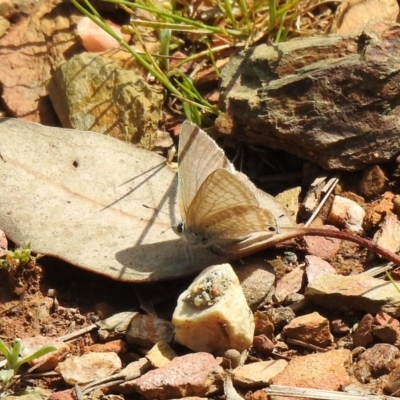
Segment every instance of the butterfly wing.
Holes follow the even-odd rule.
[[[230,172],[225,169],[217,169],[208,176],[198,190],[188,210],[186,217],[186,230],[214,242],[223,239],[241,240],[253,233],[267,231],[276,232],[277,226],[274,216],[267,210],[260,208],[255,193],[251,191],[247,185],[233,173]]]
[[[233,172],[236,170],[226,157],[224,153],[214,140],[198,127],[186,120],[182,125],[180,136],[178,156],[179,165],[178,178],[178,183],[179,203],[182,219],[186,221],[189,208],[199,189],[208,176],[217,169],[225,168]]]

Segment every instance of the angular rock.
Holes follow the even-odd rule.
[[[374,323],[372,327],[372,331],[373,335],[377,337],[385,343],[393,344],[397,346],[400,344],[400,322],[392,317],[386,313],[380,312],[375,316]]]
[[[297,293],[289,293],[285,298],[283,304],[285,306],[289,306],[295,311],[294,307],[304,300],[305,298],[303,294]]]
[[[279,300],[283,300],[289,294],[293,293],[297,293],[301,289],[304,279],[304,269],[301,267],[297,267],[292,271],[284,275],[277,283],[275,291],[275,295]]]
[[[388,179],[382,169],[378,165],[374,165],[366,168],[360,181],[358,186],[360,193],[368,199],[374,199],[378,197],[384,193],[389,187],[389,183]]]
[[[45,85],[51,77],[51,71],[55,69],[59,63],[63,61],[71,54],[84,50],[77,38],[75,26],[79,19],[79,13],[73,5],[59,0],[33,2],[34,6],[20,3],[24,9],[29,9],[29,18],[23,18],[17,23],[12,25],[5,36],[0,39],[0,85],[2,89],[2,100],[10,112],[16,117],[53,126],[58,124],[57,118],[51,105]]]
[[[31,355],[38,350],[44,346],[50,345],[54,346],[58,349],[51,352],[41,357],[34,359],[28,363],[32,366],[39,364],[43,364],[36,368],[36,372],[44,372],[49,371],[55,368],[66,356],[69,353],[70,349],[68,345],[60,340],[56,338],[52,338],[46,337],[40,335],[34,337],[21,339],[22,348],[21,353],[21,357],[26,357]]]
[[[288,307],[279,307],[277,308],[272,308],[268,310],[267,310],[266,314],[274,326],[276,330],[280,330],[292,320],[296,317],[296,316],[292,309]]]
[[[270,339],[265,335],[259,335],[254,337],[253,341],[253,345],[255,349],[255,350],[264,355],[268,356],[272,354],[274,348],[274,344],[272,340]]]
[[[362,275],[352,276],[344,276],[338,275],[326,274],[317,278],[312,282],[308,286],[305,293],[306,298],[321,306],[344,311],[352,310],[369,312],[373,314],[383,311],[393,316],[400,316],[400,294],[392,283],[378,279]]]
[[[274,325],[269,316],[259,311],[254,312],[255,330],[255,335],[266,335],[269,339],[273,339],[274,329]]]
[[[342,319],[340,318],[339,318],[331,321],[331,330],[333,334],[340,337],[343,336],[347,335],[350,331],[350,327],[349,324]]]
[[[339,390],[350,383],[350,378],[346,368],[350,355],[350,351],[346,349],[341,349],[337,350],[333,350],[323,353],[310,354],[305,356],[292,359],[282,373],[271,379],[271,384],[278,385],[296,386],[298,387],[331,390]]]
[[[129,344],[137,345],[145,347],[151,347],[159,341],[161,340],[168,343],[172,341],[174,333],[174,327],[169,321],[149,315],[145,315],[137,313],[132,318],[126,335],[126,339]]]
[[[385,192],[381,199],[374,202],[372,204],[367,210],[364,222],[365,224],[365,228],[367,231],[373,228],[378,226],[384,219],[388,215],[392,214],[394,209],[394,194],[391,192]]]
[[[317,256],[311,255],[307,255],[305,258],[307,265],[305,269],[306,274],[308,283],[310,283],[316,279],[319,276],[327,273],[332,274],[336,274],[336,271],[333,266],[326,261]]]
[[[238,267],[234,266],[234,270],[239,279],[245,297],[248,304],[251,309],[255,310],[262,302],[266,300],[273,290],[273,286],[275,282],[275,275],[273,269],[270,265],[265,263],[264,258],[254,257],[248,257],[244,266],[240,263]]]
[[[270,361],[264,361],[247,364],[243,366],[237,368],[233,370],[232,374],[233,382],[238,385],[244,387],[251,388],[259,386],[266,386],[270,383],[271,379],[284,370],[288,364],[288,362],[284,360],[272,360]]]
[[[126,342],[120,339],[116,340],[115,340],[105,343],[97,343],[93,345],[85,347],[84,349],[84,353],[97,352],[113,352],[119,355],[122,355],[128,352],[128,346]]]
[[[309,254],[320,258],[323,260],[330,261],[334,259],[340,247],[341,240],[339,239],[325,237],[315,236],[304,236],[305,251]],[[338,230],[337,228],[329,225],[325,225],[320,227],[322,228]]]
[[[380,21],[396,21],[399,11],[399,7],[397,1],[393,0],[364,0],[360,1],[350,0],[346,0],[340,4],[335,13],[330,30],[330,33],[334,33],[344,35],[351,33],[355,31],[360,31],[367,27],[367,25]]]
[[[362,207],[352,200],[345,198],[341,196],[335,196],[332,205],[330,212],[327,218],[327,221],[335,225],[335,224],[341,227],[343,227],[347,230],[354,233],[363,233],[363,224],[365,215],[365,211]]]
[[[141,145],[143,148],[151,149],[154,145],[158,124],[162,116],[161,107],[163,96],[155,91],[141,76],[130,70],[124,70],[120,68],[111,60],[101,56],[88,53],[83,53],[72,58],[58,67],[48,85],[49,94],[55,110],[64,128],[72,128],[80,130],[89,130],[108,134],[119,139]]]
[[[371,314],[366,314],[361,320],[358,324],[357,328],[353,331],[353,343],[354,347],[367,347],[373,340],[372,330],[372,326],[374,319]]]
[[[193,396],[207,396],[215,393],[222,389],[223,381],[223,370],[211,354],[198,352],[200,353],[190,354],[176,358],[167,365],[156,370],[150,371],[136,380],[134,385],[139,393],[147,399],[160,399],[160,400]]]
[[[174,350],[170,347],[168,343],[164,341],[160,341],[155,345],[147,352],[146,357],[154,368],[159,368],[169,363],[173,359],[178,356],[177,355]]]
[[[293,39],[287,42],[271,45],[263,44],[239,52],[222,71],[220,108],[228,114],[225,118],[246,144],[281,149],[318,164],[326,169],[361,169],[366,166],[391,160],[397,156],[400,127],[400,106],[392,106],[393,98],[398,96],[400,88],[398,77],[400,73],[397,61],[400,43],[397,39],[399,27],[394,24],[381,33],[364,31],[362,35],[347,36],[343,37],[334,35]],[[389,112],[382,113],[383,108]],[[367,75],[369,80],[362,79]]]
[[[400,250],[400,222],[395,214],[390,214],[385,217],[383,224],[381,224],[380,228],[375,234],[373,238],[374,242],[384,248],[396,253]]]
[[[221,355],[228,349],[245,350],[251,345],[255,327],[252,313],[247,304],[238,279],[229,263],[206,268],[193,282],[188,289],[179,296],[178,303],[173,315],[172,322],[175,328],[176,339],[182,344],[195,351],[205,351]]]
[[[389,373],[396,365],[396,361],[400,356],[400,351],[393,345],[382,343],[380,343],[375,345],[371,348],[364,351],[360,356],[356,363],[351,366],[351,371],[358,380],[363,383],[368,382],[372,379],[376,379],[382,375]]]
[[[302,341],[302,342],[318,346],[323,348],[328,347],[333,344],[333,337],[330,332],[329,325],[329,321],[318,313],[315,312],[310,314],[298,317],[289,322],[290,323],[283,328],[282,334],[289,338]]]
[[[376,325],[383,326],[390,325],[396,328],[400,327],[400,322],[399,320],[394,318],[388,314],[384,312],[379,312],[375,315],[374,322]]]
[[[390,325],[385,325],[387,326],[372,326],[372,334],[383,342],[386,343],[395,345],[399,344],[400,334],[399,330]]]
[[[120,358],[114,353],[93,353],[95,352],[77,356],[73,356],[67,359],[63,362],[59,364],[59,370],[64,380],[71,385],[83,385],[93,381],[107,377],[113,374],[121,369],[122,365]]]

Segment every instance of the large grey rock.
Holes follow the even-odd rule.
[[[400,108],[397,102],[400,88],[400,76],[398,27],[392,27],[377,37],[364,32],[360,35],[347,37],[333,36],[301,38],[274,45],[264,44],[239,52],[222,72],[220,107],[227,113],[217,123],[217,127],[233,126],[233,131],[239,133],[243,141],[254,146],[265,146],[275,149],[281,149],[318,164],[327,169],[345,169],[354,170],[393,159],[399,153],[400,133]]]

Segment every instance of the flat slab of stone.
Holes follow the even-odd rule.
[[[305,295],[308,299],[321,306],[344,311],[352,310],[357,311],[364,311],[373,314],[383,311],[393,316],[400,316],[400,294],[395,285],[390,282],[362,275],[346,276],[331,274],[326,274],[318,277],[308,285]]]

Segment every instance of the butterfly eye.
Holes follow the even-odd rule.
[[[179,234],[183,233],[184,229],[184,225],[181,221],[180,223],[178,223],[173,226],[173,231],[174,229],[175,233]]]
[[[269,226],[268,230],[271,232],[275,232],[276,230],[276,228],[271,226],[270,228]]]

